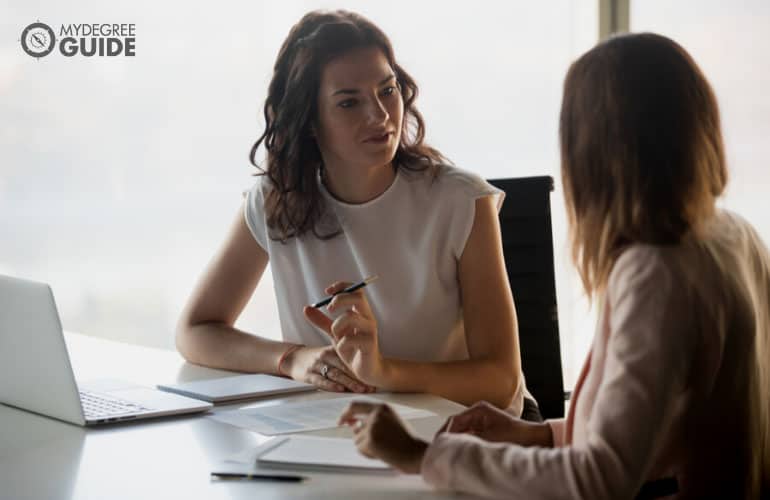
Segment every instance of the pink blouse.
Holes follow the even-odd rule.
[[[611,272],[592,346],[577,383],[567,418],[549,421],[554,439],[554,448],[528,447],[487,442],[467,434],[442,434],[429,446],[421,468],[424,479],[438,488],[456,490],[491,497],[545,499],[633,499],[645,481],[674,476],[679,482],[679,493],[671,498],[757,498],[763,477],[767,488],[768,471],[770,384],[770,255],[750,225],[731,213],[718,212],[700,239],[690,237],[678,246],[633,245],[623,252]]]

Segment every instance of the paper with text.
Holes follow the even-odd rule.
[[[383,403],[379,399],[356,396],[348,397],[294,402],[269,406],[253,407],[215,413],[208,418],[242,428],[268,435],[274,435],[325,429],[337,427],[338,418],[351,401],[366,401],[376,403]],[[388,403],[399,416],[404,419],[410,419],[434,416],[435,413],[403,405]]]

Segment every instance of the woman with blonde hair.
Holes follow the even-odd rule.
[[[574,63],[566,76],[560,126],[563,184],[572,237],[574,259],[588,295],[599,300],[600,312],[594,341],[580,375],[566,419],[537,424],[525,423],[482,403],[450,419],[430,445],[413,437],[387,406],[355,403],[340,417],[342,422],[355,423],[356,443],[364,454],[380,457],[406,472],[421,472],[426,481],[438,487],[494,497],[612,499],[665,497],[678,498],[768,498],[770,481],[770,254],[752,227],[738,216],[715,206],[728,181],[718,111],[712,89],[689,54],[672,40],[651,33],[615,37],[598,45]]]

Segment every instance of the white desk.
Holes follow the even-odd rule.
[[[210,473],[214,465],[225,458],[264,441],[264,436],[217,422],[200,415],[131,422],[87,429],[6,406],[0,404],[0,499],[143,499],[156,498],[217,499],[349,498],[354,499],[393,498],[460,498],[435,492],[417,476],[379,476],[355,474],[305,473],[310,479],[302,483],[252,482],[219,482],[210,480]],[[188,364],[175,352],[129,345],[68,333],[66,338],[76,377],[80,380],[109,377],[123,379],[149,386],[224,376],[229,372],[208,369]],[[428,409],[441,416],[409,421],[412,427],[421,437],[430,438],[446,417],[462,409],[460,405],[434,396],[379,394],[380,399]],[[339,397],[335,394],[317,392],[286,397],[281,400]],[[312,432],[315,435],[350,436],[349,428]],[[250,403],[215,408],[230,409]]]

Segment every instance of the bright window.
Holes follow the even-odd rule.
[[[22,4],[4,14],[0,59],[0,272],[47,282],[53,286],[66,330],[171,349],[174,324],[193,285],[222,240],[241,203],[241,192],[253,183],[246,153],[261,129],[261,109],[277,51],[292,24],[307,11],[319,7],[346,7],[368,16],[392,38],[398,59],[420,84],[419,108],[426,117],[428,140],[460,166],[488,178],[548,174],[557,179],[553,208],[565,380],[571,386],[590,340],[591,320],[585,313],[577,281],[567,259],[562,197],[558,181],[558,114],[563,77],[571,60],[596,42],[597,2],[585,0],[474,2],[419,1],[249,2],[219,6],[145,0],[116,6],[94,1],[50,5]],[[136,23],[136,57],[130,58],[47,57],[38,61],[23,53],[17,41],[23,28],[37,19],[50,24],[105,22]],[[269,271],[240,319],[239,327],[270,337],[279,337],[279,324]]]
[[[663,0],[643,0],[631,2],[631,28],[635,31],[652,31],[672,38],[682,45],[694,58],[715,90],[720,107],[730,178],[723,205],[749,220],[759,232],[766,244],[770,241],[770,170],[767,165],[770,155],[770,94],[767,87],[770,82],[770,37],[767,30],[770,25],[770,2],[763,0],[741,0],[733,3],[714,0],[693,0],[672,2]]]

